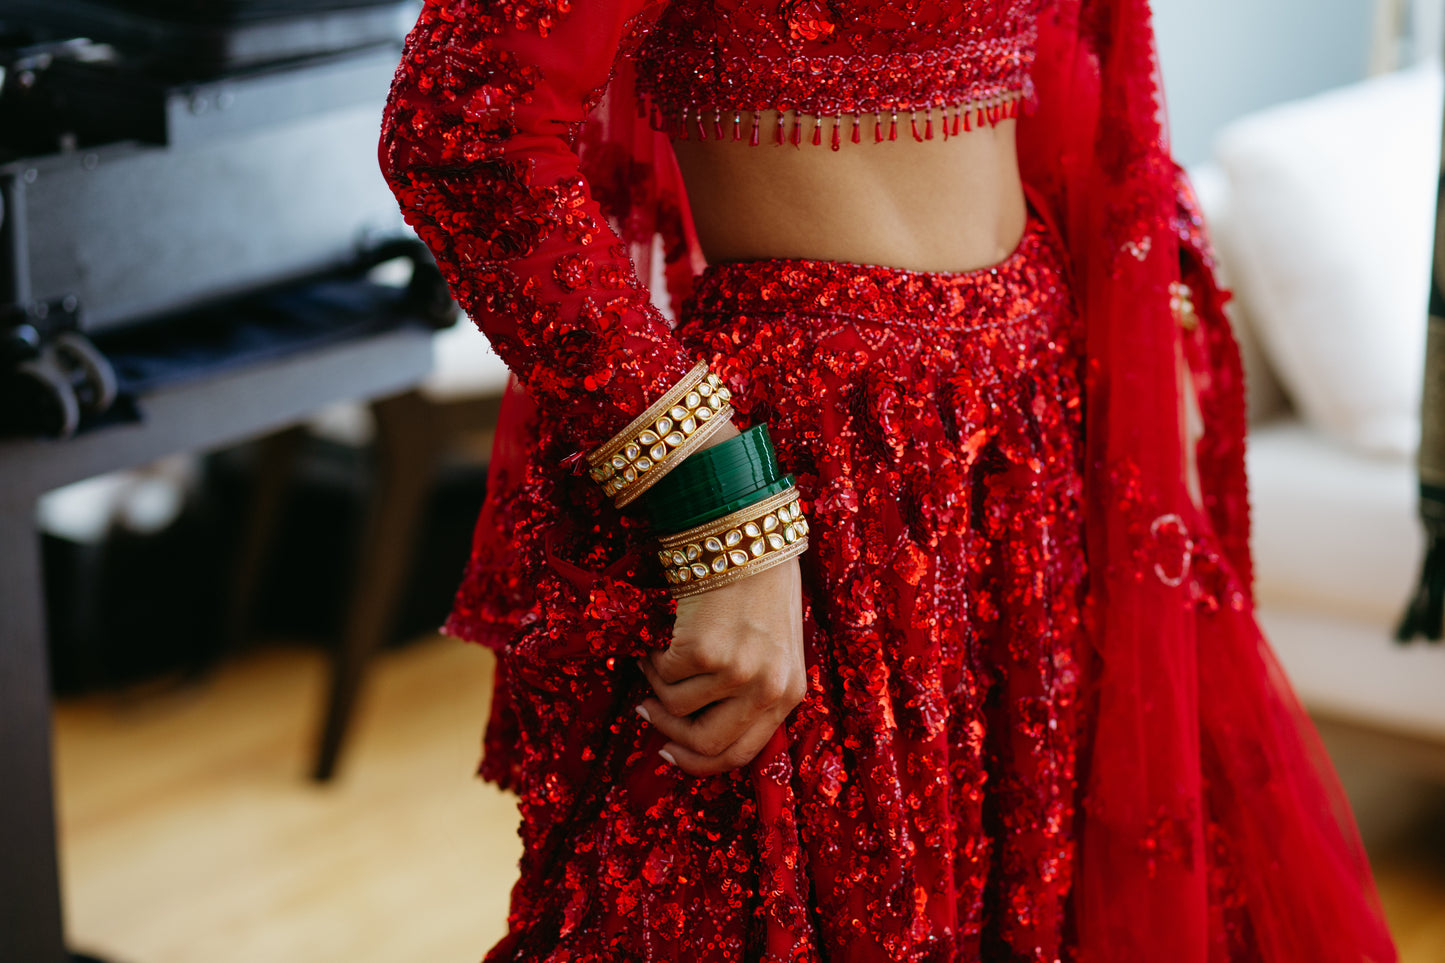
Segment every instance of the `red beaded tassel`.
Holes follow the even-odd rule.
[[[939,130],[944,141],[987,124],[994,128],[1005,120],[1020,118],[1024,112],[1023,98],[1016,94],[1008,94],[987,102],[964,103],[940,106]],[[638,117],[647,119],[651,127],[680,140],[696,139],[702,141],[709,139],[708,126],[701,108],[682,108],[680,116],[668,117],[661,112],[657,104],[638,102]],[[775,143],[801,146],[804,134],[805,115],[793,115],[791,134],[786,129],[788,119],[785,111],[779,109]],[[915,141],[933,140],[935,135],[933,104],[925,108],[924,125],[918,125],[917,110],[910,110],[909,129]],[[829,143],[832,150],[841,150],[843,114],[834,114]],[[715,108],[711,126],[713,139],[726,140],[727,134],[721,108]],[[749,138],[750,147],[761,143],[761,111],[754,110]],[[851,116],[852,129],[848,137],[854,144],[862,142],[862,113],[854,112]],[[821,114],[816,114],[810,140],[813,145],[822,145],[824,120]],[[881,110],[874,112],[874,142],[881,143],[885,138]],[[742,111],[735,111],[732,122],[732,141],[742,141]],[[890,114],[886,139],[895,142],[898,137],[898,114],[894,110]]]

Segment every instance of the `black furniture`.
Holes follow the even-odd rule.
[[[403,222],[376,164],[376,140],[387,83],[400,55],[399,41],[418,5],[407,0],[0,0],[0,963],[57,963],[66,960],[58,879],[50,749],[51,716],[36,498],[55,487],[173,453],[218,447],[285,428],[333,401],[387,399],[415,386],[430,369],[432,325],[450,322],[454,308]],[[370,311],[355,276],[379,261],[406,253],[417,266],[405,303]],[[332,759],[360,674],[339,667],[328,728]],[[162,350],[144,364],[126,343],[173,332],[176,363]],[[250,310],[259,324],[231,342],[221,328]],[[310,311],[343,322],[311,333],[301,319]],[[282,320],[260,344],[251,336],[279,311]],[[371,577],[364,563],[356,575],[363,592]],[[236,349],[217,364],[215,347]]]
[[[381,398],[404,391],[422,379],[431,365],[431,331],[426,326],[408,325],[235,369],[216,377],[186,383],[137,399],[146,417],[140,422],[98,428],[66,440],[0,440],[0,788],[0,961],[7,963],[57,963],[70,959],[64,947],[56,851],[50,744],[51,716],[38,534],[34,525],[35,499],[50,489],[103,472],[144,463],[169,453],[222,446],[283,427],[336,400]]]

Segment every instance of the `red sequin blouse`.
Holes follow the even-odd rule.
[[[873,139],[897,138],[900,115],[909,122],[908,134],[919,139],[955,135],[976,124],[996,122],[1029,94],[1029,74],[1036,38],[1040,0],[996,2],[851,2],[820,0],[786,0],[782,4],[680,0],[667,8],[636,53],[639,90],[650,99],[655,123],[680,136],[758,140],[763,113],[793,111],[804,117],[786,136],[797,144],[803,136],[820,145],[826,128],[830,145],[837,150],[844,138],[859,143],[861,119],[874,115]],[[785,137],[781,123],[776,128],[779,142]]]
[[[433,252],[455,295],[541,410],[585,451],[613,436],[694,365],[653,303],[581,172],[574,142],[622,57],[631,60],[643,111],[672,136],[758,140],[764,114],[778,112],[775,139],[840,147],[843,140],[949,136],[1014,115],[1031,94],[1029,79],[1041,0],[675,0],[669,4],[624,0],[512,0],[429,0],[407,43],[385,111],[380,148],[381,165],[409,223]]]

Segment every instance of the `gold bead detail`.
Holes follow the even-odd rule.
[[[707,590],[713,586],[726,584],[794,557],[806,548],[806,526],[798,500],[798,490],[791,488],[727,516],[663,538],[661,558],[669,581],[675,586],[678,597]],[[675,576],[680,570],[689,573],[686,579]]]

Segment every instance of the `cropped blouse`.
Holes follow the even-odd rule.
[[[407,221],[432,252],[458,301],[483,331],[544,416],[565,427],[582,452],[621,430],[694,366],[653,302],[585,177],[574,147],[586,119],[623,63],[635,77],[639,111],[672,137],[748,139],[758,145],[764,114],[777,112],[771,141],[840,147],[843,140],[947,137],[1015,114],[1028,100],[1038,18],[1048,0],[481,0],[429,0],[408,39],[385,108],[378,156]]]
[[[651,101],[654,123],[682,137],[742,139],[747,124],[757,145],[761,115],[769,110],[813,117],[811,143],[821,144],[823,128],[831,118],[830,145],[837,150],[847,124],[851,141],[859,142],[860,117],[874,115],[874,138],[897,137],[900,113],[910,119],[909,135],[921,139],[943,136],[989,121],[995,122],[1027,95],[1041,0],[904,0],[785,0],[780,4],[723,0],[677,0],[666,8],[636,51],[639,90]],[[805,123],[794,123],[790,138],[797,144]]]

